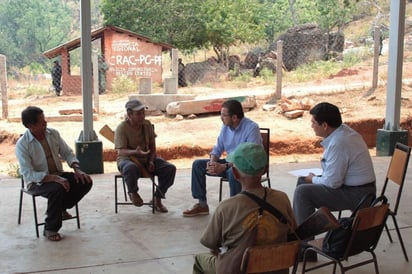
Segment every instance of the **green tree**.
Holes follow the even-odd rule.
[[[125,0],[121,1],[113,0],[102,0],[101,6],[101,10],[104,16],[104,24],[118,26],[149,37],[157,42],[164,42],[169,43],[184,51],[189,51],[203,46],[205,42],[205,29],[203,24],[199,18],[199,5],[201,1],[163,0]]]
[[[156,41],[166,42],[172,44],[181,50],[188,51],[212,47],[215,51],[219,61],[226,63],[230,46],[244,42],[256,42],[264,37],[264,21],[261,15],[262,11],[260,1],[252,0],[158,0],[126,0],[122,1],[110,0],[102,0],[101,10],[104,15],[106,25],[115,25],[148,36]]]
[[[70,9],[66,6],[66,1],[58,0],[51,0],[47,1],[39,0],[21,0],[17,1],[9,0],[2,0],[2,5],[0,5],[0,42],[0,53],[7,56],[8,65],[20,68],[34,62],[45,64],[45,59],[41,54],[46,50],[56,46],[67,38],[71,30],[71,24]]]

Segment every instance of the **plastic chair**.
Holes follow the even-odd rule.
[[[24,185],[24,181],[22,177],[21,179],[21,183],[20,194],[19,205],[18,220],[18,224],[21,224],[22,208],[23,198],[23,194],[25,193],[31,196],[32,198],[34,217],[35,225],[35,229],[37,238],[39,238],[39,231],[38,227],[43,225],[45,224],[44,222],[40,223],[38,221],[37,212],[36,197],[42,197],[42,196],[31,193],[30,190],[27,190]],[[77,226],[79,230],[80,228],[80,220],[79,213],[78,204],[76,204],[75,207],[76,214],[70,218],[64,219],[64,221],[72,219],[76,219],[77,221]]]
[[[397,190],[396,201],[392,203],[394,205],[389,210],[389,214],[392,218],[401,246],[404,256],[406,261],[409,261],[405,246],[402,238],[396,218],[398,210],[401,197],[406,174],[411,151],[410,147],[400,143],[396,143],[392,157],[389,166],[382,190],[381,192],[381,196],[385,195],[388,199],[391,205],[391,202],[386,192],[389,186],[392,189]],[[385,224],[385,229],[387,233],[389,239],[391,243],[393,242],[387,224]],[[394,184],[389,185],[389,182],[393,182]]]
[[[266,172],[262,175],[261,181],[262,183],[267,181],[268,187],[271,188],[271,186],[269,174],[269,157],[270,137],[270,129],[268,128],[260,128],[260,134],[261,132],[263,146],[268,157],[268,160],[266,168]],[[228,180],[226,177],[222,177],[221,179],[220,177],[219,194],[219,203],[222,199],[222,186],[223,182],[228,182]]]
[[[297,270],[298,260],[297,260],[300,247],[300,241],[295,241],[291,242],[288,242],[277,244],[254,246],[247,248],[244,253],[241,265],[241,273],[245,274],[248,273],[263,273],[281,270],[287,270],[287,274],[289,269],[292,265],[293,267],[292,273],[296,273]]]
[[[308,247],[305,249],[302,269],[302,273],[304,273],[330,265],[333,265],[333,273],[336,273],[336,266],[339,265],[342,274],[347,271],[374,262],[375,272],[379,274],[377,259],[376,255],[374,251],[377,245],[385,225],[389,210],[389,204],[384,204],[379,206],[360,209],[355,216],[352,227],[352,235],[346,247],[344,254],[341,258],[334,258],[323,252],[322,249],[323,238],[311,241],[307,243]],[[313,251],[329,260],[326,262],[306,269],[306,259],[308,251]],[[343,264],[342,261],[348,261],[350,257],[361,253],[364,252],[369,252],[373,258],[368,259],[352,264],[347,263]]]

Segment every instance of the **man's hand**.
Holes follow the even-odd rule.
[[[309,175],[304,178],[306,179],[304,179],[306,183],[307,183],[311,184],[312,182],[312,178],[317,175],[313,174],[315,173],[309,173]]]
[[[152,161],[149,161],[148,166],[148,171],[151,172],[149,173],[154,172],[155,168],[154,161],[150,160]]]
[[[217,175],[225,171],[226,169],[226,164],[221,164],[217,162],[213,161],[209,161],[207,164],[207,173],[211,175]]]
[[[66,191],[67,193],[70,189],[70,185],[69,181],[65,178],[57,175],[50,175],[53,176],[52,181],[56,182],[62,185],[63,187]]]
[[[78,168],[75,168],[74,171],[74,177],[77,183],[81,182],[81,183],[85,184],[86,183],[92,183],[92,180],[90,176]]]
[[[136,149],[136,155],[148,155],[150,152],[150,150],[146,151],[144,151],[139,147],[141,146],[137,146]]]

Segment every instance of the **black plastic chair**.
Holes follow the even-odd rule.
[[[35,228],[37,238],[39,238],[39,231],[38,227],[44,225],[45,223],[43,222],[39,223],[37,213],[36,197],[42,197],[42,196],[31,193],[30,190],[27,190],[24,185],[24,181],[22,177],[21,179],[21,183],[20,194],[19,205],[18,220],[18,224],[21,224],[22,209],[23,197],[24,192],[32,197],[33,210],[34,214]],[[76,219],[77,221],[77,226],[79,230],[80,228],[80,221],[78,205],[77,203],[75,206],[76,215],[66,219],[64,219],[64,221],[72,219]]]
[[[268,187],[271,188],[271,186],[269,174],[269,157],[270,137],[270,129],[268,128],[260,128],[260,134],[261,132],[263,146],[268,157],[268,160],[266,168],[266,172],[262,175],[261,181],[262,183],[267,181]],[[228,182],[228,180],[226,177],[222,177],[221,179],[220,177],[219,194],[219,203],[222,199],[222,186],[223,182]]]

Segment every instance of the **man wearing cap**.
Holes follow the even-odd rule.
[[[128,194],[133,204],[138,207],[143,206],[143,201],[138,192],[139,188],[137,182],[144,172],[141,167],[143,167],[149,172],[158,177],[159,186],[156,191],[154,204],[156,211],[163,212],[168,212],[168,210],[162,203],[161,199],[163,198],[169,187],[173,185],[176,172],[176,167],[170,163],[156,155],[156,148],[154,128],[150,121],[145,119],[145,112],[146,106],[137,100],[130,100],[125,105],[127,114],[127,118],[119,124],[115,131],[115,148],[118,154],[117,159],[117,166],[124,178],[128,189]]]
[[[238,245],[241,240],[256,226],[258,227],[255,243],[257,245],[286,242],[288,234],[295,230],[296,225],[290,201],[285,193],[277,190],[263,187],[260,180],[262,175],[265,171],[267,160],[267,156],[262,146],[252,143],[241,143],[233,153],[228,156],[227,160],[233,164],[232,169],[233,175],[240,183],[242,188],[242,192],[248,192],[255,195],[264,200],[280,211],[284,215],[287,220],[287,224],[282,223],[274,216],[265,210],[259,216],[259,210],[260,206],[248,196],[241,193],[235,196],[221,202],[217,207],[200,240],[201,244],[210,249],[211,253],[196,255],[192,273],[216,273],[216,263],[221,255]],[[240,270],[240,265],[234,267]]]
[[[224,177],[229,180],[230,196],[238,194],[241,190],[241,185],[234,177],[231,170],[232,164],[223,159],[219,159],[224,152],[229,153],[233,152],[240,143],[245,142],[255,143],[263,147],[260,131],[258,124],[251,120],[245,117],[241,103],[236,100],[228,100],[222,104],[221,113],[220,117],[223,123],[221,130],[216,143],[211,151],[209,159],[199,159],[194,161],[192,165],[191,190],[193,198],[198,199],[198,202],[192,208],[183,212],[183,217],[190,217],[209,214],[209,210],[206,195],[206,175]]]

